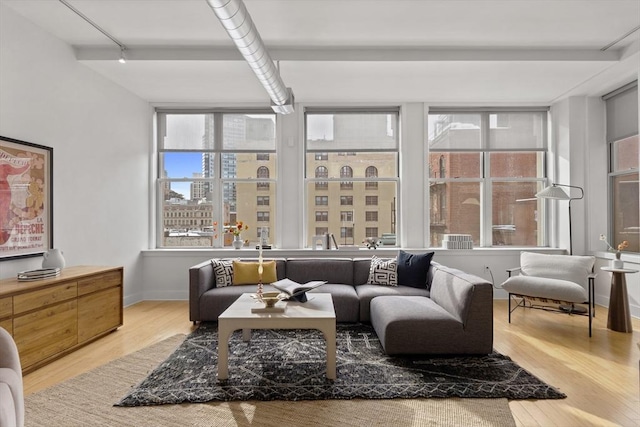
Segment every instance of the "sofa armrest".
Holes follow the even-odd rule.
[[[199,301],[200,296],[210,289],[216,287],[215,280],[215,276],[211,260],[208,260],[189,268],[189,304],[190,320],[194,322],[200,319],[199,306]]]
[[[446,310],[460,321],[465,329],[471,328],[475,329],[489,326],[492,331],[493,319],[493,285],[485,279],[455,269],[443,266],[436,266],[434,270],[430,293],[431,299]]]

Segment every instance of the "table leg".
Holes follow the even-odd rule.
[[[251,335],[251,329],[247,328],[243,329],[242,330],[242,337],[243,341],[247,342],[250,341]]]
[[[224,380],[228,379],[228,364],[229,346],[228,342],[233,330],[231,327],[227,326],[226,322],[219,320],[218,331],[218,380]]]
[[[326,343],[326,365],[327,363],[326,374],[327,378],[331,380],[336,380],[336,328],[334,323],[331,327],[327,327],[320,330],[324,335]]]
[[[632,326],[628,300],[625,273],[619,272],[613,272],[611,286],[607,327],[612,330],[622,332],[632,332]]]

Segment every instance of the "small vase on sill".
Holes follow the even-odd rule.
[[[620,269],[624,268],[624,262],[620,259],[621,255],[621,251],[616,251],[615,255],[615,259],[610,260],[610,267],[616,269]]]
[[[240,249],[243,247],[244,243],[242,239],[241,235],[234,235],[234,239],[232,242],[233,247],[236,249]]]

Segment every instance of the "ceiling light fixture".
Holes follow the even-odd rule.
[[[89,18],[77,9],[70,4],[65,0],[58,0],[60,2],[92,26],[99,31],[113,42],[120,48],[120,55],[118,61],[123,64],[126,63],[124,52],[127,49],[126,46],[95,23]]]
[[[294,111],[293,105],[294,97],[291,88],[286,87],[263,42],[242,0],[206,0],[209,5],[218,18],[244,58],[252,69],[272,100],[271,105],[275,112],[281,114],[288,114]]]

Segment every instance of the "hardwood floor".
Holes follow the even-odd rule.
[[[513,313],[511,325],[507,321],[507,301],[494,301],[494,346],[496,350],[509,356],[524,368],[569,396],[563,400],[511,401],[510,407],[518,426],[640,426],[639,367],[640,351],[637,344],[640,340],[640,320],[633,319],[634,333],[613,332],[606,328],[607,310],[597,306],[592,339],[588,337],[587,318],[538,310],[518,309]],[[126,308],[124,326],[117,331],[24,377],[25,394],[29,394],[63,381],[119,357],[138,350],[175,334],[187,334],[193,330],[193,325],[188,320],[188,301],[146,301]]]

